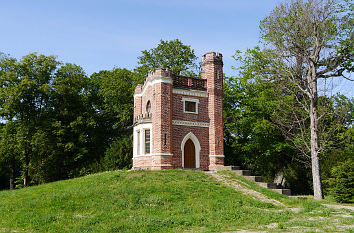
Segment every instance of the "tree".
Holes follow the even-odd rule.
[[[58,180],[86,174],[88,167],[97,160],[94,156],[100,157],[95,152],[99,147],[99,143],[91,139],[90,134],[95,126],[95,112],[90,102],[88,93],[89,81],[81,67],[71,64],[63,64],[57,61],[54,56],[46,56],[33,53],[24,57],[19,61],[10,57],[3,57],[0,61],[0,116],[4,121],[2,137],[2,154],[7,158],[15,158],[16,164],[20,164],[24,186]],[[101,158],[105,155],[102,151]]]
[[[57,62],[54,56],[37,55],[33,53],[26,56],[18,62],[13,58],[5,57],[1,59],[0,64],[0,115],[5,120],[17,122],[17,133],[19,136],[19,144],[22,151],[24,167],[23,172],[23,178],[24,186],[29,185],[29,167],[32,154],[31,140],[35,134],[36,128],[45,114],[46,104],[48,103],[49,83],[59,62]]]
[[[341,202],[349,202],[347,203],[353,202],[354,190],[354,162],[352,158],[344,162],[342,162],[338,165],[334,167],[333,167],[331,172],[332,178],[328,179],[329,187],[329,193],[334,197],[336,201]]]
[[[39,183],[57,180],[75,177],[87,174],[87,168],[96,158],[95,147],[99,147],[97,142],[92,140],[90,134],[95,125],[95,112],[89,100],[89,80],[84,71],[80,66],[73,64],[67,63],[58,66],[54,75],[50,83],[50,95],[46,117],[48,122],[46,126],[37,131],[36,138],[41,140],[34,140],[32,144],[36,146],[36,151],[40,156],[40,163],[37,169],[44,172]]]
[[[266,47],[263,53],[267,62],[264,67],[260,68],[259,72],[268,75],[272,80],[283,84],[289,92],[294,93],[293,97],[308,115],[310,126],[310,144],[309,148],[311,156],[314,196],[317,199],[323,199],[320,165],[320,154],[324,149],[323,145],[319,139],[319,126],[323,117],[319,115],[319,95],[318,85],[319,79],[326,79],[332,77],[346,77],[346,72],[351,72],[354,70],[353,65],[353,12],[353,4],[347,1],[340,5],[336,1],[328,0],[311,0],[307,1],[299,0],[295,0],[289,3],[285,3],[278,5],[261,23],[261,35]]]
[[[16,125],[13,121],[9,121],[1,128],[0,129],[0,166],[3,170],[5,168],[6,172],[9,176],[9,188],[14,190],[15,186],[15,175],[17,172],[18,165],[20,158],[20,151],[18,147],[18,143],[16,142],[17,138]]]
[[[188,45],[184,45],[179,39],[168,41],[161,40],[157,47],[149,50],[142,50],[142,56],[138,57],[138,62],[139,66],[134,70],[144,79],[148,74],[148,72],[157,68],[167,68],[171,70],[174,74],[181,75],[179,74],[194,76],[198,75],[194,72],[197,68],[197,64],[195,62],[197,58],[193,50]]]
[[[97,124],[94,132],[91,136],[102,142],[99,147],[103,149],[104,159],[104,163],[105,169],[115,169],[130,168],[132,156],[132,147],[131,143],[133,118],[133,110],[134,106],[133,101],[133,95],[135,86],[140,80],[136,74],[126,69],[115,68],[111,71],[103,70],[90,76],[91,84],[91,96],[93,104],[97,114],[95,115]]]
[[[297,150],[286,139],[273,118],[274,111],[277,107],[278,101],[275,94],[278,88],[276,84],[263,79],[263,76],[255,76],[258,69],[255,63],[261,61],[252,55],[252,50],[248,50],[244,57],[237,53],[234,57],[239,65],[233,69],[239,71],[236,77],[224,77],[224,95],[223,99],[224,111],[224,123],[225,155],[225,164],[239,164],[246,168],[251,169],[254,174],[261,175],[269,181],[273,181],[280,184],[289,186],[294,192],[305,193],[308,186],[304,185],[308,183],[306,177],[297,175],[299,170],[295,164],[293,157]],[[301,183],[301,186],[296,184]]]

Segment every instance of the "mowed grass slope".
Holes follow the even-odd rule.
[[[146,232],[213,232],[234,231],[240,229],[261,229],[272,223],[281,223],[296,220],[301,213],[296,213],[283,207],[275,206],[255,199],[222,184],[206,173],[199,171],[167,170],[163,171],[118,171],[101,173],[75,179],[57,182],[13,191],[0,191],[0,232]],[[311,208],[303,208],[305,212],[323,212],[323,207],[318,204],[312,204],[308,202],[288,201],[287,205],[300,206],[311,206]],[[326,210],[327,215],[332,213]],[[284,200],[289,199],[283,195]]]

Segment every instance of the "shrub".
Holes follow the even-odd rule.
[[[117,138],[111,143],[110,147],[106,150],[104,161],[105,159],[105,166],[107,170],[111,170],[127,168],[131,168],[132,162],[132,141],[130,137],[120,137],[122,138]]]
[[[334,197],[334,199],[338,202],[353,202],[354,188],[354,160],[350,159],[346,161],[341,163],[337,166],[333,167],[331,171],[331,177],[327,181],[329,188],[329,194]]]

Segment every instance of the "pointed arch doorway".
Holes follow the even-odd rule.
[[[200,166],[200,151],[201,149],[199,141],[195,135],[191,132],[186,135],[182,141],[181,145],[182,157],[182,167],[185,168],[199,168]]]
[[[184,168],[196,168],[195,159],[195,147],[193,141],[190,139],[188,139],[185,144],[184,149]]]

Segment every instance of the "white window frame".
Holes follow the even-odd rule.
[[[143,135],[143,147],[142,149],[144,153],[144,155],[148,155],[152,154],[151,146],[152,144],[152,135],[151,137],[152,132],[150,128],[144,128],[142,129]],[[150,151],[148,154],[146,151],[146,137],[145,139],[146,131],[149,130],[150,132],[150,141],[149,139],[150,145]]]
[[[198,114],[198,111],[199,99],[191,98],[187,98],[183,97],[182,99],[183,103],[183,112],[186,113],[194,114]],[[195,102],[196,104],[196,111],[194,112],[186,111],[185,108],[186,106],[185,105],[186,101],[191,102]]]
[[[151,123],[147,123],[145,124],[139,124],[139,125],[134,127],[134,140],[133,157],[146,156],[148,156],[152,155],[153,147],[152,129],[152,125]],[[145,150],[145,132],[146,130],[150,130],[150,153],[146,153]],[[138,138],[138,132],[140,132],[140,146],[138,149],[138,141],[137,136]]]

